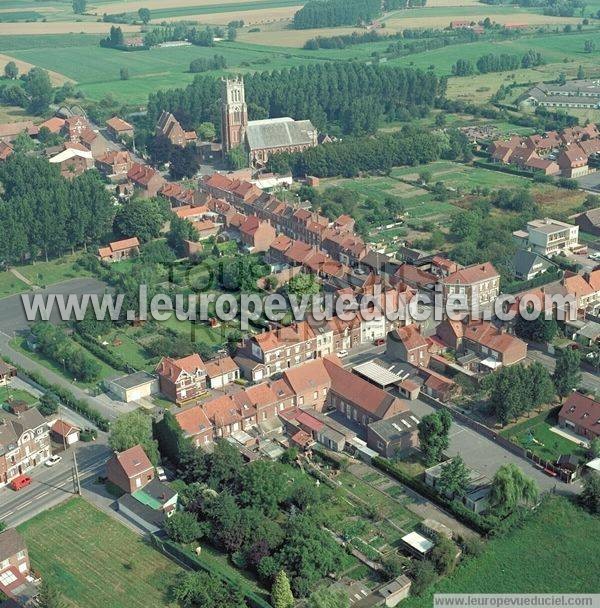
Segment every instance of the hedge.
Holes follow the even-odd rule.
[[[202,555],[196,555],[187,550],[183,547],[169,539],[160,539],[154,535],[150,536],[153,545],[167,555],[171,555],[191,569],[196,570],[202,570],[216,576],[231,586],[238,589],[243,593],[248,604],[252,608],[272,608],[272,605],[248,588],[241,577],[237,579],[231,576],[231,574],[216,566],[208,563],[202,559]]]
[[[92,407],[85,401],[77,398],[67,389],[61,386],[50,383],[40,374],[34,371],[27,370],[5,357],[3,358],[17,368],[19,373],[29,378],[46,390],[56,394],[62,404],[78,413],[94,424],[102,431],[108,431],[110,426],[110,421],[106,418],[97,410]]]
[[[419,479],[411,477],[388,460],[381,457],[376,457],[371,460],[373,465],[396,479],[405,485],[447,510],[459,521],[483,535],[496,536],[501,536],[522,524],[529,514],[529,509],[519,506],[509,515],[502,519],[494,515],[481,515],[471,511],[458,501],[448,499]]]
[[[473,165],[478,167],[510,174],[513,174],[519,176],[531,178],[536,172],[530,171],[521,170],[508,165],[496,163],[474,160]]]
[[[488,534],[492,529],[491,523],[487,519],[469,510],[460,503],[456,501],[448,499],[441,495],[432,488],[420,480],[412,477],[408,475],[388,460],[380,457],[376,457],[371,460],[373,465],[396,479],[405,485],[451,512],[458,520],[482,534]]]
[[[127,363],[118,355],[108,349],[101,346],[96,341],[78,333],[74,332],[72,336],[76,342],[77,342],[99,359],[101,360],[111,367],[129,374],[130,369]]]

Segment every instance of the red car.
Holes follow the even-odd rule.
[[[374,341],[374,345],[379,346],[385,344],[386,342],[385,338],[379,338]]]
[[[13,480],[10,485],[13,490],[17,491],[31,484],[32,478],[26,475],[21,475]]]

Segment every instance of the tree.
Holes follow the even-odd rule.
[[[585,71],[582,65],[579,65],[577,73],[577,78],[578,80],[582,80],[585,79]]]
[[[272,586],[271,595],[271,601],[274,608],[293,608],[294,604],[294,598],[290,586],[289,580],[284,570],[280,570],[276,576]]]
[[[12,146],[15,152],[18,153],[23,154],[35,149],[35,145],[33,139],[26,133],[28,132],[23,131],[16,136],[12,143]]]
[[[591,40],[585,40],[584,43],[584,52],[589,53],[590,53],[594,52],[596,48],[596,44],[595,41]]]
[[[58,397],[53,393],[49,392],[45,392],[41,397],[38,404],[38,408],[40,412],[44,416],[49,416],[55,414],[58,410],[60,403]]]
[[[456,563],[457,551],[456,545],[448,538],[440,536],[431,552],[431,559],[438,574],[442,576],[449,574],[453,570]]]
[[[535,362],[528,367],[530,395],[530,401],[532,409],[538,408],[553,401],[556,393],[552,379],[544,366],[539,362]]]
[[[186,572],[178,581],[173,591],[174,598],[178,601],[183,608],[247,608],[242,593],[235,587],[229,585],[220,579],[217,575],[204,572]]]
[[[199,124],[196,129],[198,135],[201,140],[209,141],[213,141],[216,136],[216,132],[215,125],[211,122],[206,121]]]
[[[114,225],[119,234],[126,238],[137,236],[141,242],[146,242],[154,238],[158,237],[165,221],[168,216],[163,202],[156,199],[132,199],[121,207],[115,217]]]
[[[583,489],[580,495],[580,502],[591,514],[600,514],[600,474],[594,471],[593,471],[584,478],[583,483]]]
[[[541,315],[532,320],[528,320],[519,315],[515,325],[515,333],[520,337],[526,340],[541,343],[548,343],[552,341],[558,331],[558,326],[556,320],[552,318],[546,319]]]
[[[317,282],[314,274],[300,273],[290,279],[286,287],[287,294],[293,294],[299,297],[303,295],[311,295],[319,293],[320,289],[320,285]]]
[[[231,169],[236,170],[241,169],[247,167],[249,162],[247,155],[244,150],[242,146],[238,146],[231,149],[227,154],[227,160],[228,164]]]
[[[194,176],[199,167],[199,157],[195,146],[188,146],[184,148],[178,146],[174,146],[170,158],[170,165],[169,172],[171,177],[175,180],[180,180],[184,178],[190,178]]]
[[[501,466],[496,472],[492,480],[489,498],[490,505],[497,513],[511,513],[521,502],[532,503],[537,499],[539,492],[537,485],[534,480],[526,476],[520,468],[515,463],[509,463]]]
[[[186,250],[185,245],[185,241],[197,241],[199,236],[197,230],[190,221],[184,218],[180,218],[176,215],[172,213],[170,224],[170,229],[167,235],[167,244],[173,249],[177,255],[181,256],[185,255]]]
[[[29,97],[28,112],[37,115],[42,114],[48,110],[49,106],[53,99],[53,91],[51,82],[47,71],[37,67],[33,67],[27,74],[24,80],[24,88]]]
[[[558,77],[558,84],[562,86],[564,86],[566,83],[566,74],[563,72],[561,72]]]
[[[402,574],[407,564],[407,559],[395,552],[391,552],[383,557],[381,560],[385,573],[388,578],[393,579]]]
[[[56,588],[44,577],[40,586],[39,594],[37,598],[37,606],[40,608],[66,608],[66,603],[62,600],[62,596]]]
[[[424,416],[421,420],[418,426],[418,431],[421,450],[423,452],[426,462],[431,465],[438,463],[441,459],[444,451],[448,448],[449,442],[448,436],[452,420],[451,416],[447,410],[444,409]]]
[[[73,12],[76,14],[81,14],[85,13],[87,5],[87,0],[73,0],[72,5]]]
[[[109,438],[109,444],[111,449],[121,452],[129,449],[139,444],[153,464],[157,464],[159,460],[158,445],[152,435],[152,417],[140,410],[136,410],[121,415],[112,423]]]
[[[448,496],[457,497],[463,497],[467,489],[470,477],[470,473],[461,456],[457,455],[447,464],[442,467],[441,473],[437,487],[440,493]]]
[[[429,560],[414,560],[411,565],[409,573],[410,573],[412,579],[412,583],[410,591],[411,595],[420,596],[431,586],[436,579],[436,570],[434,564]]]
[[[176,542],[184,544],[188,544],[200,539],[205,534],[205,529],[200,523],[194,514],[187,511],[177,512],[167,519],[165,525],[165,529],[170,539]]]
[[[558,396],[563,398],[569,395],[579,384],[581,377],[580,367],[581,357],[579,350],[564,348],[558,351],[556,359],[556,365],[553,376],[553,380]]]
[[[126,67],[121,67],[120,70],[120,79],[123,80],[128,80],[129,78],[129,69]]]
[[[151,19],[151,12],[149,9],[145,8],[140,8],[138,11],[138,15],[141,21],[145,24],[147,24]]]
[[[230,41],[235,41],[237,37],[237,29],[234,27],[228,27],[227,34],[227,39]]]
[[[350,608],[350,601],[347,593],[341,589],[332,589],[325,587],[320,587],[309,596],[308,601],[308,608]]]
[[[19,73],[19,69],[14,61],[9,61],[4,67],[4,74],[7,79],[13,80],[17,78]]]
[[[0,532],[3,532],[7,527],[5,522],[0,520]]]
[[[600,436],[597,436],[590,441],[589,447],[590,453],[594,456],[592,457],[596,458],[600,457]]]

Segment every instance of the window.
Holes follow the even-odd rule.
[[[140,488],[141,486],[141,480],[139,477],[135,479],[135,486],[136,488]]]
[[[26,553],[24,550],[17,552],[17,558],[18,560],[22,560],[25,559],[26,555]]]

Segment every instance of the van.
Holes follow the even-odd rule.
[[[10,486],[15,492],[31,484],[32,478],[26,475],[22,475],[12,480]]]

